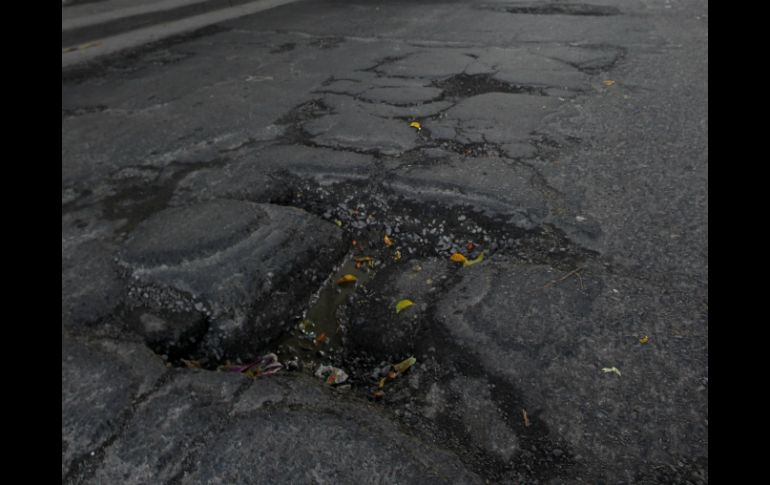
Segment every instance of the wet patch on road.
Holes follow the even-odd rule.
[[[494,6],[486,8],[496,10],[501,10],[512,14],[535,15],[559,15],[582,16],[597,16],[601,17],[608,16],[620,15],[621,11],[617,7],[609,6],[580,3],[549,3],[545,4],[531,3],[516,3],[518,4],[507,6]]]
[[[463,73],[435,82],[434,81],[433,85],[443,90],[443,96],[455,98],[469,97],[487,93],[499,93],[530,94],[544,96],[548,96],[547,87],[531,85],[523,85],[505,82],[497,80],[490,74],[477,74],[471,75]]]

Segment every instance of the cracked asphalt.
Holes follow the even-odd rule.
[[[62,72],[62,483],[351,483],[704,484],[708,482],[708,8],[705,1],[625,0],[580,2],[307,0],[244,17]],[[253,378],[230,369],[275,352],[282,370]],[[333,386],[314,375],[321,364],[343,368],[349,379]],[[390,367],[412,355],[418,362],[402,373]],[[456,252],[478,263],[468,266],[449,259]],[[354,284],[336,284],[347,272],[359,277]],[[415,304],[397,313],[394,305],[405,298]]]

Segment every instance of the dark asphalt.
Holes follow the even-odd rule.
[[[62,73],[62,483],[708,483],[708,8],[705,1],[646,0],[575,2],[329,1],[313,0],[265,11]],[[302,349],[296,327],[309,314],[338,319],[339,331],[327,343]],[[218,369],[223,364],[249,361],[275,351],[285,369],[254,379]],[[327,299],[348,270],[361,278],[348,301],[335,308]],[[351,376],[343,386],[329,386],[313,375],[319,363],[338,366]],[[418,364],[390,380],[389,366],[414,355]],[[468,267],[448,259],[455,251],[484,260]],[[405,298],[415,304],[397,314],[394,305]],[[374,260],[353,268],[354,256]]]

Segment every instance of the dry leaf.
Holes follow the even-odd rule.
[[[417,359],[413,356],[393,366],[394,370],[399,373],[403,373],[404,372],[416,363]]]
[[[418,130],[419,132],[421,129],[421,125],[419,122],[415,121],[412,122],[408,125]]]
[[[386,246],[390,247],[391,246],[394,244],[391,238],[389,238],[387,234],[385,234],[383,240]]]
[[[529,427],[531,423],[528,417],[528,415],[525,409],[522,409],[522,414],[524,422],[525,427]]]
[[[398,250],[396,250],[393,256],[393,259],[396,261],[400,260],[402,255],[401,256],[401,252]]]
[[[377,391],[373,393],[373,397],[378,400],[383,398],[385,394],[384,395],[384,391],[380,390]]]
[[[451,255],[449,259],[454,262],[460,262],[465,263],[468,261],[466,257],[462,254],[457,252]]]
[[[396,307],[396,312],[397,314],[401,312],[403,310],[413,305],[415,303],[414,302],[408,299],[404,299],[397,302]]]
[[[385,377],[384,377],[380,379],[378,383],[378,388],[382,389],[384,387],[386,379]]]
[[[327,336],[326,333],[321,333],[321,334],[314,338],[313,342],[315,346],[318,346],[327,340]]]
[[[199,361],[195,360],[180,359],[183,364],[188,368],[193,369],[197,369],[201,368],[201,364]]]
[[[336,284],[340,285],[348,283],[356,282],[357,281],[357,277],[351,274],[346,274],[337,280]]]
[[[611,86],[615,84],[615,81],[613,80],[606,80],[602,83],[606,86]]]
[[[337,226],[341,227],[343,223],[342,222],[341,220],[337,219],[334,220],[334,221]]]
[[[639,340],[640,344],[647,344],[649,341],[649,336],[645,336],[647,335],[640,337]]]

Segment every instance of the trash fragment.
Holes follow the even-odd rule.
[[[319,346],[327,340],[327,336],[326,333],[321,333],[321,334],[314,338],[313,342],[315,346]]]
[[[275,373],[284,366],[278,361],[277,355],[273,353],[270,353],[263,356],[258,360],[249,364],[243,365],[238,365],[224,366],[223,370],[235,372],[239,372],[249,377],[256,377],[260,375],[270,375]]]
[[[326,384],[332,385],[344,383],[349,377],[347,373],[341,369],[332,366],[326,365],[320,365],[316,371],[314,376],[325,379]]]
[[[394,370],[398,373],[402,373],[404,372],[416,363],[417,359],[413,356],[397,364],[393,365]]]
[[[421,125],[418,121],[414,121],[409,124],[410,127],[414,128],[418,131],[422,130],[421,129]]]
[[[525,427],[529,427],[531,424],[530,419],[529,421],[528,415],[525,409],[522,409],[522,413],[524,424]]]
[[[386,246],[389,247],[393,245],[394,244],[391,238],[389,238],[387,234],[385,234],[383,240]]]
[[[393,259],[396,261],[400,260],[402,255],[401,254],[400,250],[396,250],[393,256]]]
[[[619,376],[621,376],[621,372],[616,367],[606,368],[607,367],[600,369],[605,373],[614,373],[618,375]]]
[[[358,278],[355,276],[351,274],[346,274],[337,280],[336,284],[341,285],[356,282]]]
[[[613,80],[606,80],[602,83],[606,86],[611,86],[615,84],[616,82]]]
[[[472,252],[475,248],[475,244],[472,242],[468,242],[466,245],[466,250],[470,252]]]
[[[396,303],[396,312],[397,314],[401,312],[403,310],[415,304],[414,303],[414,302],[408,299],[403,299]]]
[[[368,264],[369,267],[372,268],[374,267],[374,258],[373,258],[369,256],[365,256],[361,257],[356,257],[355,260],[355,265],[357,269],[360,269],[364,264]]]
[[[649,336],[645,335],[639,338],[640,345],[641,344],[647,344],[649,341]]]

